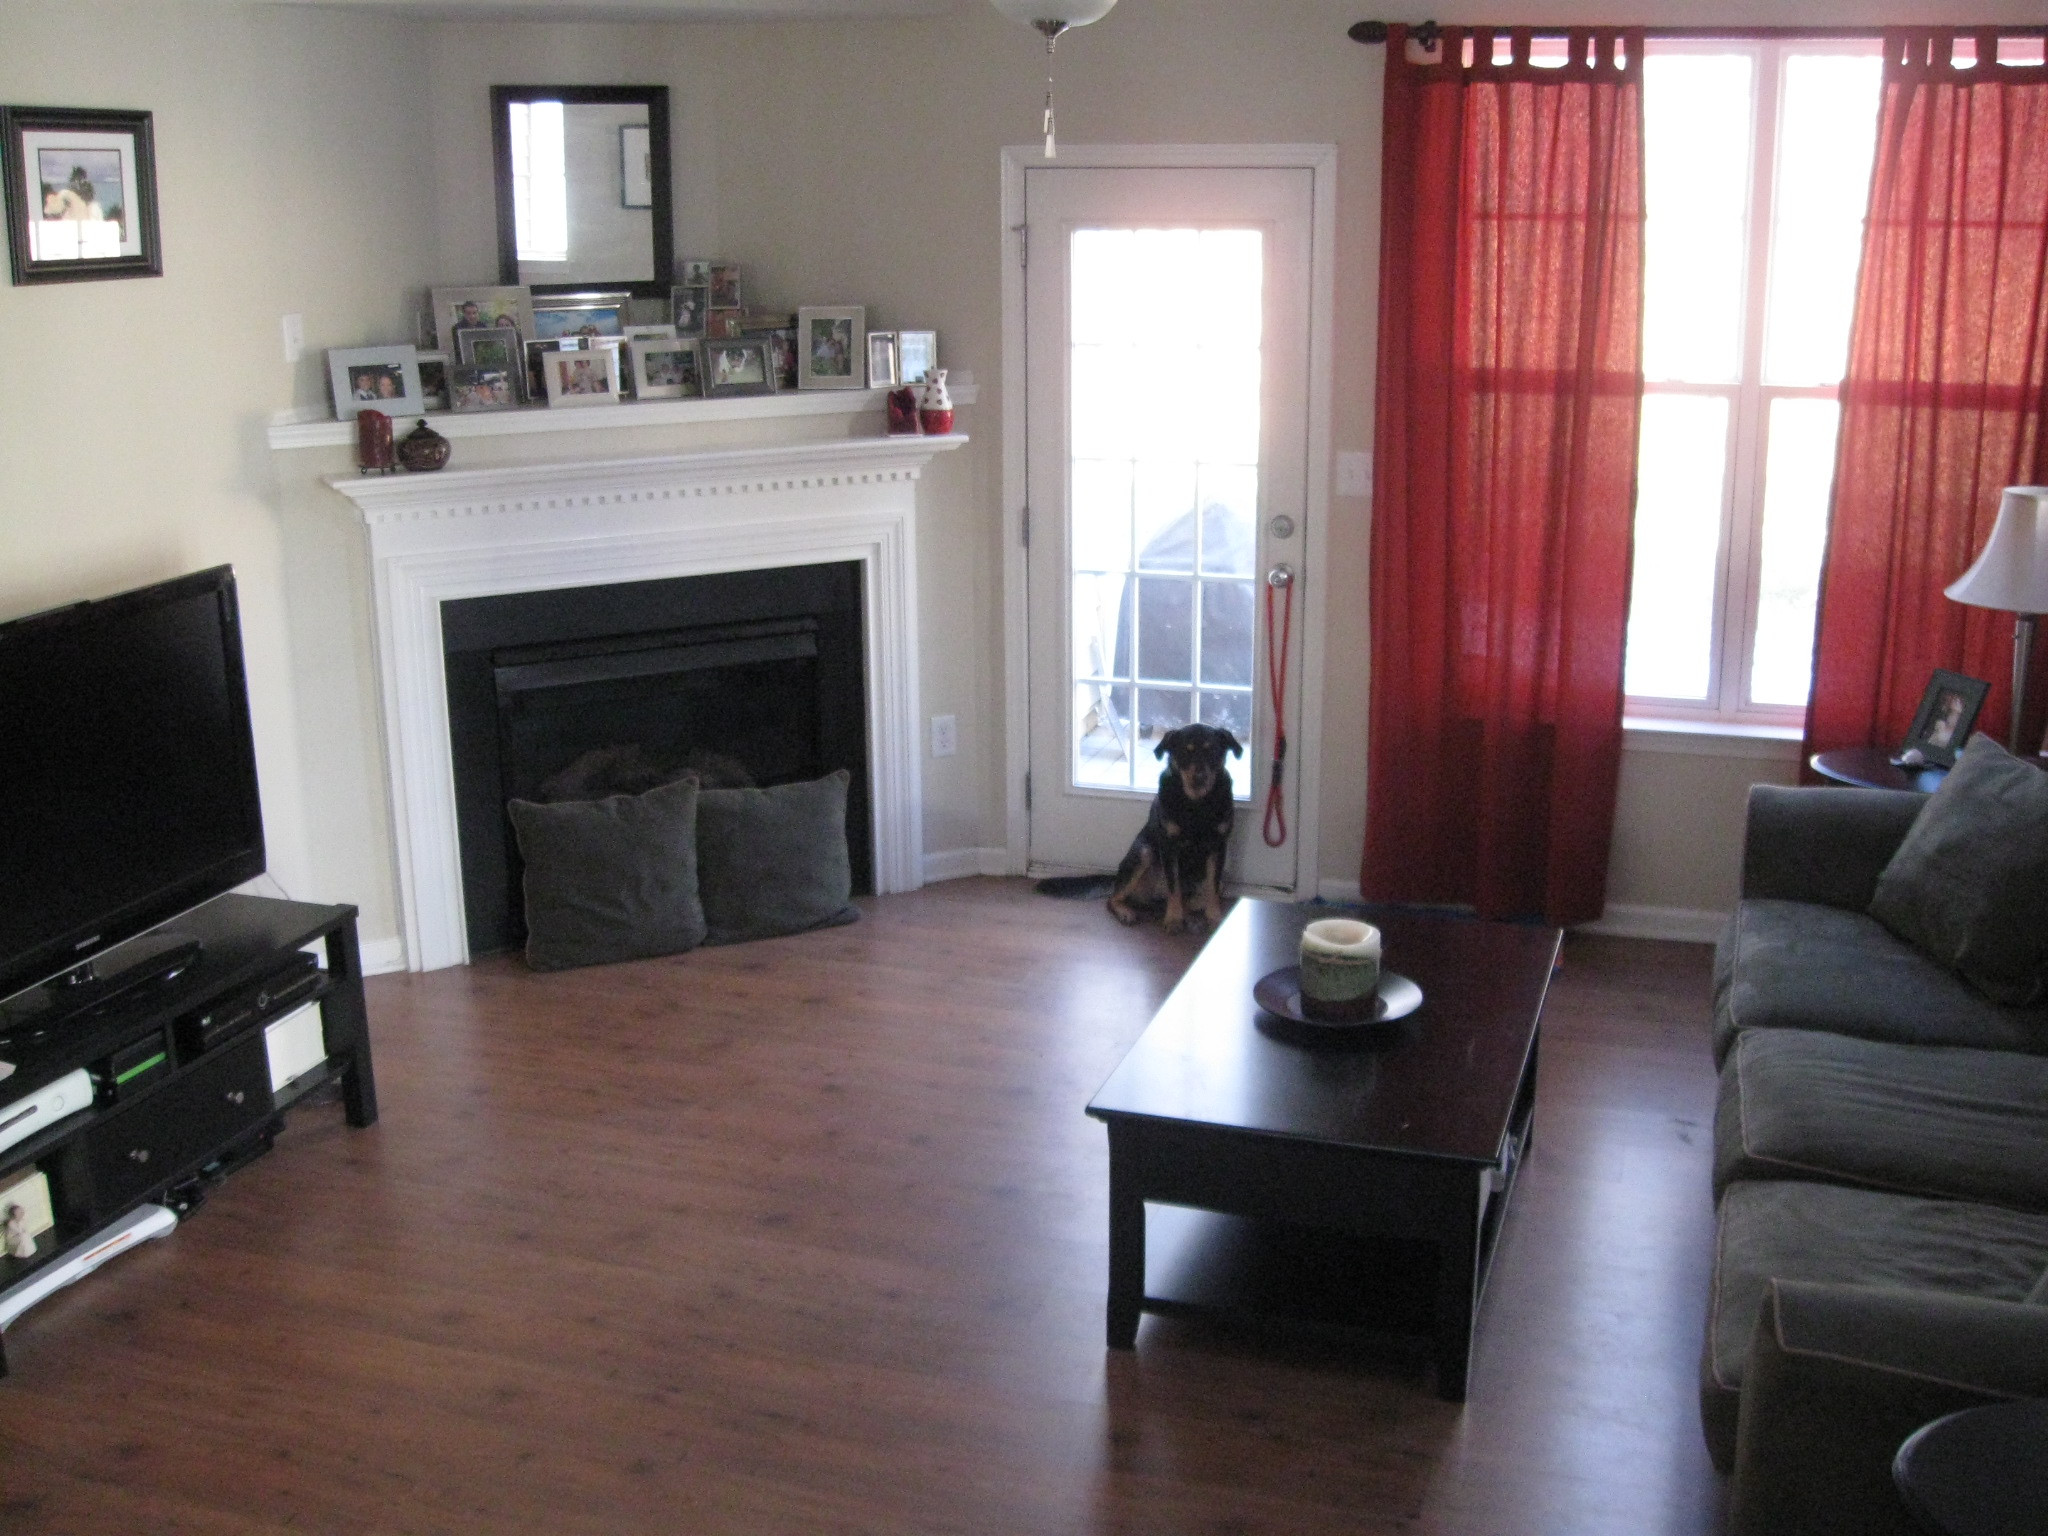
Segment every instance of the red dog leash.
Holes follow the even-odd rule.
[[[1288,840],[1284,790],[1284,766],[1288,743],[1285,721],[1285,697],[1292,616],[1293,572],[1283,564],[1269,572],[1265,597],[1265,630],[1267,649],[1267,673],[1274,720],[1274,744],[1262,831],[1265,845],[1278,848]],[[1274,643],[1275,591],[1285,593],[1279,644]]]

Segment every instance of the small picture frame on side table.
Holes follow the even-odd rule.
[[[702,344],[702,375],[704,395],[708,398],[722,398],[775,393],[775,382],[769,342],[761,337],[708,338]]]
[[[711,262],[707,266],[706,280],[709,290],[708,303],[711,308],[738,308],[743,306],[739,264],[727,262]]]
[[[1990,683],[1938,668],[1933,673],[1906,738],[1892,762],[1897,766],[1922,766],[1951,767],[1972,732],[1990,687]]]
[[[0,106],[0,152],[13,282],[18,285],[84,280],[156,276],[162,273],[151,112],[101,109]]]
[[[552,407],[575,407],[619,404],[620,399],[619,352],[611,346],[545,353],[542,358],[548,403]]]
[[[677,260],[675,266],[676,276],[675,281],[678,286],[708,288],[711,281],[712,268],[718,264],[713,258],[683,257]]]
[[[939,366],[938,333],[934,330],[898,330],[897,336],[898,366],[900,381],[905,384],[919,384],[925,382],[930,372]]]
[[[799,388],[805,389],[864,389],[865,308],[857,306],[801,306],[798,313]]]
[[[636,398],[643,400],[696,397],[702,394],[702,372],[697,340],[673,337],[663,338],[635,338],[630,343]]]
[[[385,346],[328,350],[327,355],[337,420],[351,421],[365,406],[378,409],[393,417],[423,414],[425,407],[416,348],[409,343]]]
[[[867,336],[867,388],[895,388],[901,382],[898,371],[897,333],[893,331],[868,331]]]

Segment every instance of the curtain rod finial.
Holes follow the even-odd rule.
[[[1384,44],[1390,39],[1390,24],[1384,21],[1362,21],[1352,25],[1346,33],[1351,39],[1362,44]],[[1409,35],[1426,51],[1433,51],[1441,34],[1438,24],[1432,19],[1411,28]]]

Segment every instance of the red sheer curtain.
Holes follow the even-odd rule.
[[[1496,33],[1447,27],[1435,62],[1411,62],[1401,26],[1387,44],[1372,590],[1372,685],[1367,832],[1360,883],[1369,899],[1469,904],[1488,917],[1540,915],[1559,924],[1597,918],[1602,911],[1621,745],[1622,681],[1639,408],[1643,240],[1641,34],[1571,28],[1563,67],[1532,66],[1528,31],[1501,32],[1513,59],[1495,65]]]
[[[1944,667],[1993,682],[1979,727],[2008,742],[2013,617],[1949,601],[1942,589],[1970,566],[1990,534],[2003,486],[2039,482],[2048,468],[2042,424],[2048,389],[2048,69],[1996,63],[1996,36],[1917,28],[1888,34],[1879,135],[1847,371],[1831,525],[1822,587],[1806,751],[1869,745],[1895,747],[1904,739],[1933,668]],[[2033,710],[2028,743],[2039,740],[2040,718]]]

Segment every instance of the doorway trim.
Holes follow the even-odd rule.
[[[1023,541],[1027,451],[1025,292],[1021,229],[1025,216],[1025,172],[1036,169],[1299,169],[1312,175],[1304,571],[1295,588],[1295,621],[1302,635],[1301,711],[1306,717],[1289,736],[1288,759],[1296,774],[1288,825],[1297,853],[1294,894],[1299,900],[1316,895],[1320,877],[1321,731],[1326,627],[1321,614],[1330,509],[1334,276],[1337,150],[1334,144],[1177,144],[1169,145],[1063,145],[1057,159],[1048,159],[1038,146],[1006,146],[1001,156],[1002,450],[1006,869],[1022,875],[1028,866],[1029,824],[1024,788],[1029,767],[1027,560]],[[1264,806],[1253,803],[1241,821],[1255,826]]]

